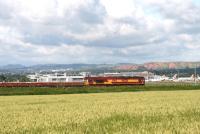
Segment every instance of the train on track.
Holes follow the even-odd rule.
[[[135,77],[125,77],[120,76],[116,77],[85,77],[83,82],[0,82],[0,87],[68,87],[85,86],[112,86],[129,85],[145,85],[145,78],[143,77],[139,77],[133,76]]]

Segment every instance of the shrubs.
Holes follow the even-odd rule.
[[[129,92],[148,91],[164,91],[183,90],[198,90],[200,89],[200,85],[193,86],[195,85],[192,84],[148,84],[144,86],[119,86],[101,87],[71,87],[65,88],[61,87],[56,88],[38,87],[37,88],[31,87],[27,87],[21,88],[23,87],[15,88],[0,88],[0,95],[39,95],[58,94],[71,94],[90,93],[95,93],[114,92]]]

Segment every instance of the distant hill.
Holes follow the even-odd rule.
[[[200,62],[148,62],[150,63],[139,64],[129,63],[109,64],[45,64],[29,66],[26,66],[18,64],[11,64],[4,66],[0,66],[0,74],[1,72],[6,73],[22,73],[37,72],[42,71],[61,70],[65,70],[78,71],[76,70],[83,71],[93,71],[98,72],[113,71],[144,71],[163,70],[182,69],[190,69],[195,68],[195,65],[198,68],[200,68]]]
[[[137,64],[139,65],[135,64],[131,65],[130,64],[118,65],[114,67],[114,69],[121,70],[158,70],[173,69],[186,69],[195,68],[195,65],[198,69],[200,66],[200,62],[149,62],[151,63]]]
[[[25,66],[20,64],[7,64],[9,65],[0,66],[0,69],[12,69],[25,68]]]

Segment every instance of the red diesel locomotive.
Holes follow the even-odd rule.
[[[120,76],[122,77],[86,77],[85,80],[85,85],[94,86],[98,86],[102,85],[109,86],[126,85],[144,85],[145,83],[145,78],[143,77],[124,77]]]

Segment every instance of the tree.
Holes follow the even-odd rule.
[[[4,75],[0,75],[0,81],[2,82],[6,81],[6,76]]]

